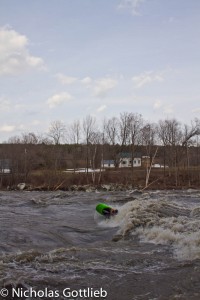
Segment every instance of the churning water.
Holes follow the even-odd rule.
[[[107,297],[102,296],[102,299],[115,300],[148,299],[200,299],[200,191],[190,190],[186,191],[159,191],[142,193],[130,192],[111,192],[93,193],[71,192],[0,192],[0,299],[101,299],[97,291],[96,295],[92,292],[101,289],[107,293]],[[98,202],[105,202],[119,209],[119,214],[111,219],[105,219],[95,212],[95,208]],[[66,288],[75,292],[68,295],[62,293]],[[40,292],[30,294],[31,289]],[[89,291],[81,294],[78,290]],[[5,288],[9,295],[5,298]],[[23,294],[27,289],[29,294]],[[18,292],[13,294],[13,289]]]

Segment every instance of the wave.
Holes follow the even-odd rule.
[[[117,241],[125,237],[130,238],[133,236],[139,236],[141,242],[149,242],[162,245],[170,245],[173,249],[174,256],[178,259],[183,260],[192,260],[200,258],[200,207],[193,207],[189,208],[175,202],[164,199],[150,199],[145,197],[145,199],[139,199],[129,202],[119,208],[119,214],[112,220],[105,221],[104,225],[114,225],[120,227],[113,239],[113,241]]]

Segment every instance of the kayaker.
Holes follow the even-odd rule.
[[[96,206],[96,211],[102,215],[108,217],[116,215],[118,212],[118,210],[107,205],[103,203],[101,203]]]

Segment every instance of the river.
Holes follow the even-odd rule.
[[[61,191],[51,192],[0,192],[0,299],[98,299],[119,300],[146,299],[150,300],[163,299],[200,299],[200,190],[188,190],[186,191],[152,191],[141,193],[136,191],[116,192],[65,192]],[[95,212],[95,207],[100,201],[119,209],[118,215],[110,219],[105,219]]]

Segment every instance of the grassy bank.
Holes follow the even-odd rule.
[[[145,189],[146,169],[142,168],[134,169],[132,174],[131,169],[125,168],[119,169],[109,169],[104,172],[95,174],[95,178],[91,173],[67,173],[62,171],[42,170],[36,170],[31,172],[25,176],[24,174],[2,174],[0,178],[1,189],[16,188],[17,184],[21,182],[25,182],[28,189],[54,190],[71,190],[73,185],[79,186],[81,191],[81,186],[88,185],[94,186],[98,188],[102,185],[109,184],[121,185],[125,187],[131,187],[141,189]],[[176,189],[189,188],[191,187],[196,188],[200,188],[200,168],[192,168],[188,169],[165,169],[152,169],[147,189]]]

